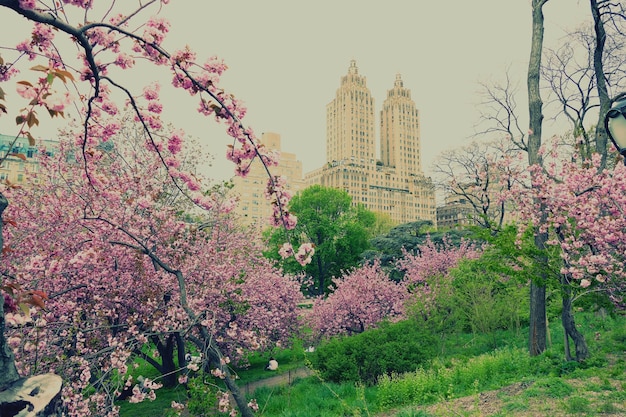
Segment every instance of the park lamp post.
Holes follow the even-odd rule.
[[[620,100],[616,101],[606,115],[604,122],[606,131],[613,144],[624,158],[624,163],[626,166],[626,98],[621,98]]]

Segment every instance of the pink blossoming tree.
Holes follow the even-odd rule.
[[[404,283],[397,283],[390,280],[377,261],[371,264],[352,269],[340,277],[333,279],[336,290],[326,297],[320,296],[315,299],[311,312],[307,316],[307,320],[311,327],[315,338],[329,337],[340,334],[353,334],[360,333],[375,326],[383,320],[396,320],[402,318],[404,314],[404,304],[407,294]]]
[[[18,364],[23,373],[51,369],[61,360],[67,360],[68,382],[64,389],[64,402],[71,415],[116,414],[106,379],[116,373],[122,384],[133,385],[133,381],[122,379],[131,354],[151,340],[163,358],[181,334],[207,354],[207,363],[228,385],[244,417],[253,413],[233,382],[227,364],[245,348],[260,348],[265,344],[279,342],[287,330],[277,319],[276,302],[290,303],[293,294],[291,282],[254,255],[258,252],[222,216],[226,208],[180,160],[188,139],[181,130],[163,132],[162,112],[168,110],[159,100],[159,85],[151,83],[138,88],[125,84],[122,73],[132,71],[140,61],[162,69],[174,85],[197,99],[199,112],[223,124],[234,142],[225,153],[239,175],[245,175],[253,158],[259,157],[268,169],[266,193],[275,208],[269,223],[291,229],[297,220],[285,209],[290,197],[282,181],[269,173],[276,159],[260,145],[253,131],[241,123],[247,108],[218,84],[227,65],[214,56],[201,63],[188,47],[171,52],[162,46],[170,25],[164,17],[146,17],[166,6],[167,0],[150,0],[132,5],[84,0],[0,0],[3,19],[22,17],[34,24],[31,37],[0,57],[0,116],[14,118],[18,126],[15,137],[26,136],[35,145],[33,130],[40,122],[39,112],[63,118],[72,103],[80,124],[69,132],[71,141],[60,146],[60,159],[47,160],[49,177],[41,178],[47,188],[36,185],[27,192],[9,188],[0,195],[0,212],[6,209],[9,197],[16,200],[8,223],[16,225],[2,259],[5,270],[2,284],[27,310],[34,325],[12,322],[12,328],[24,331],[10,341],[18,351]],[[0,383],[3,387],[20,377],[4,337],[4,303],[0,303]],[[127,148],[120,140],[122,106],[131,110],[133,122],[143,129],[141,151]],[[195,227],[181,220],[178,208],[204,210],[206,223]],[[308,246],[294,251],[302,263],[308,262],[313,250]],[[154,384],[144,381],[147,393],[136,388],[133,397],[137,401],[152,393]],[[259,287],[280,283],[282,290],[263,297]],[[8,90],[14,88],[21,99],[6,100]],[[64,52],[73,47],[79,50],[77,59]],[[50,298],[45,309],[40,309],[46,295]],[[93,394],[85,398],[86,388]]]
[[[575,150],[569,154],[555,142],[552,148],[542,150],[546,162],[542,170],[536,166],[531,169],[532,187],[523,187],[530,179],[520,182],[510,195],[518,201],[521,218],[533,226],[541,228],[542,232],[550,237],[546,244],[558,247],[562,262],[560,276],[563,289],[563,325],[568,336],[575,342],[576,360],[584,360],[589,354],[583,337],[576,328],[572,311],[572,300],[588,291],[604,291],[618,308],[623,308],[626,271],[624,267],[625,235],[624,217],[626,184],[624,180],[625,168],[621,162],[610,169],[602,169],[602,155],[594,153],[590,159],[581,159]],[[566,346],[566,354],[569,360],[570,353]],[[545,224],[540,220],[545,217]]]
[[[462,259],[477,259],[483,249],[465,240],[457,247],[445,238],[441,245],[436,244],[429,238],[425,244],[419,246],[414,254],[403,249],[403,257],[397,263],[397,267],[405,273],[405,277],[399,282],[390,279],[386,272],[382,270],[379,261],[347,271],[340,277],[332,279],[337,289],[327,297],[319,297],[315,300],[311,311],[306,318],[313,331],[313,337],[319,339],[341,334],[355,334],[377,326],[381,322],[385,320],[393,321],[405,318],[407,310],[419,302],[427,308],[433,304],[444,289],[435,285],[433,277],[447,276],[450,269],[456,267]]]
[[[227,363],[246,359],[244,353],[286,344],[297,329],[297,303],[300,299],[299,283],[276,270],[262,255],[260,244],[234,225],[228,213],[232,203],[213,198],[210,215],[200,213],[195,221],[185,221],[179,213],[191,213],[191,203],[167,179],[167,171],[160,161],[145,157],[151,145],[139,139],[134,141],[127,135],[93,152],[101,160],[86,176],[77,145],[62,141],[55,157],[42,157],[40,174],[31,174],[37,186],[5,190],[12,202],[5,214],[8,219],[16,219],[16,226],[7,230],[6,247],[11,256],[4,257],[3,271],[22,288],[37,288],[49,295],[45,310],[33,309],[25,319],[19,311],[7,316],[9,342],[17,355],[17,365],[23,375],[51,371],[65,378],[64,401],[71,415],[117,410],[113,401],[122,391],[136,387],[127,369],[136,357],[142,357],[164,375],[156,382],[174,386],[178,378],[196,370],[184,359],[190,343],[207,359],[199,365],[232,383]],[[136,388],[130,401],[140,401],[148,394]],[[83,398],[84,391],[96,387],[96,394]],[[168,159],[171,153],[165,149],[161,153]],[[201,184],[201,177],[189,177]]]

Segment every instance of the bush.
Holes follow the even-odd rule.
[[[312,363],[324,379],[335,382],[351,381],[360,382],[367,385],[373,385],[381,375],[413,371],[435,354],[435,341],[433,337],[418,327],[414,321],[407,320],[396,323],[383,323],[380,328],[370,330],[354,336],[348,336],[336,337],[321,345],[312,357]]]
[[[494,334],[496,329],[515,329],[519,330],[526,319],[525,317],[528,307],[526,282],[512,271],[503,272],[502,267],[489,257],[490,253],[488,250],[482,258],[475,260],[468,260],[461,262],[457,268],[451,271],[453,287],[453,302],[459,313],[464,317],[467,329],[476,334]]]
[[[439,359],[435,359],[424,366],[411,373],[390,375],[380,378],[378,386],[378,398],[379,404],[382,408],[410,404],[428,404],[447,399],[474,394],[479,391],[495,389],[537,373],[537,365],[541,365],[542,357],[530,357],[524,349],[507,348],[498,350],[463,361],[457,361],[443,362]]]

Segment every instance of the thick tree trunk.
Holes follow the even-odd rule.
[[[175,334],[177,349],[177,355],[178,365],[179,369],[183,368],[183,366],[186,366],[186,362],[185,358],[186,354],[185,341],[182,336],[179,332],[175,333]]]
[[[543,163],[539,151],[541,144],[542,123],[543,119],[542,108],[543,103],[540,94],[540,79],[541,59],[543,44],[544,26],[543,5],[549,0],[532,0],[532,39],[527,81],[529,105],[528,161],[530,166]],[[545,275],[547,271],[547,257],[543,256],[538,260],[540,264],[538,269],[541,276],[531,281],[530,298],[530,314],[529,351],[531,355],[538,355],[546,349],[546,338],[547,334],[545,308]],[[543,217],[538,227],[535,242],[537,247],[541,252],[545,247],[547,239],[547,234],[541,231],[541,226],[544,221]]]
[[[162,369],[163,383],[165,387],[174,387],[177,383],[177,378],[176,365],[174,360],[174,356],[175,336],[171,333],[167,338],[164,347],[162,344],[163,350],[159,352],[161,354],[162,362]]]
[[[4,295],[0,291],[0,391],[20,379],[15,363],[14,357],[5,337]],[[0,193],[0,254],[2,253],[3,245],[3,220],[2,216],[4,211],[8,205],[8,201],[5,196]],[[0,277],[0,283],[2,282]]]
[[[594,50],[593,59],[595,78],[599,98],[600,106],[595,135],[596,137],[596,150],[602,157],[602,162],[601,167],[604,168],[607,157],[608,136],[604,124],[604,118],[611,106],[611,100],[608,94],[606,79],[604,72],[603,61],[604,48],[606,39],[606,34],[598,6],[598,0],[590,0],[591,11],[594,21],[594,29],[596,42]]]
[[[566,342],[568,341],[568,337],[574,341],[575,349],[575,357],[578,362],[584,361],[589,355],[588,348],[583,334],[577,330],[574,317],[572,311],[571,286],[567,276],[563,275],[562,280],[563,291],[562,310],[562,323],[565,333]],[[569,342],[565,344],[566,352],[566,359],[571,361],[571,355],[569,346]]]
[[[62,380],[60,376],[52,374],[43,374],[21,379],[13,383],[9,388],[4,391],[0,392],[0,416],[4,417],[15,416],[42,417],[56,416],[60,401],[62,386]]]

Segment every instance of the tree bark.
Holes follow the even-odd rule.
[[[209,353],[209,362],[213,368],[220,369],[224,375],[224,381],[234,400],[238,408],[241,413],[242,417],[254,417],[254,413],[250,408],[244,394],[241,391],[227,365],[222,362],[222,357],[220,349],[212,338],[208,338],[206,343],[209,345],[203,350]]]
[[[13,416],[44,417],[56,416],[58,407],[60,402],[62,386],[62,380],[60,376],[53,374],[43,374],[21,379],[12,384],[7,390],[0,392],[0,416],[6,417]]]
[[[589,354],[588,348],[583,334],[578,331],[576,327],[574,316],[572,312],[572,308],[571,289],[570,282],[567,276],[563,274],[562,279],[563,294],[562,305],[562,323],[565,333],[566,342],[568,341],[568,337],[574,341],[575,349],[575,355],[576,361],[581,362],[588,358]],[[566,359],[571,361],[571,355],[569,346],[569,342],[565,344],[566,352]]]
[[[163,371],[162,369],[163,383],[165,387],[174,387],[177,383],[177,374],[176,370],[177,368],[174,359],[175,334],[169,334],[166,339],[165,345],[162,345],[163,349],[158,352],[161,354]]]
[[[611,106],[611,100],[608,93],[605,72],[604,74],[603,57],[604,49],[606,38],[606,34],[599,9],[597,0],[590,0],[591,12],[594,20],[595,44],[593,59],[595,77],[600,105],[598,120],[596,127],[596,151],[602,156],[601,168],[605,168],[607,156],[608,137],[604,123],[604,118]]]
[[[4,332],[5,328],[4,301],[4,294],[0,291],[0,391],[4,390],[6,387],[20,379],[20,377],[15,364],[13,353],[7,342]],[[8,201],[4,195],[0,193],[0,254],[2,253],[3,247],[3,213],[8,205]]]
[[[546,310],[545,304],[546,294],[546,287],[537,283],[532,280],[530,288],[530,323],[529,346],[529,352],[531,356],[536,356],[542,353],[546,348],[547,333]]]
[[[541,143],[542,123],[543,119],[542,108],[542,101],[540,93],[540,80],[541,58],[543,46],[544,26],[544,18],[542,8],[548,0],[532,0],[532,39],[527,81],[529,105],[528,162],[530,166],[543,164],[539,150]],[[547,331],[546,326],[545,286],[547,270],[547,257],[543,253],[538,260],[539,264],[539,276],[532,280],[530,291],[530,314],[529,351],[532,356],[545,352]],[[543,232],[541,227],[545,222],[545,214],[537,227],[535,242],[538,249],[543,252],[547,238],[547,233]],[[541,213],[545,213],[544,205],[538,202]]]

